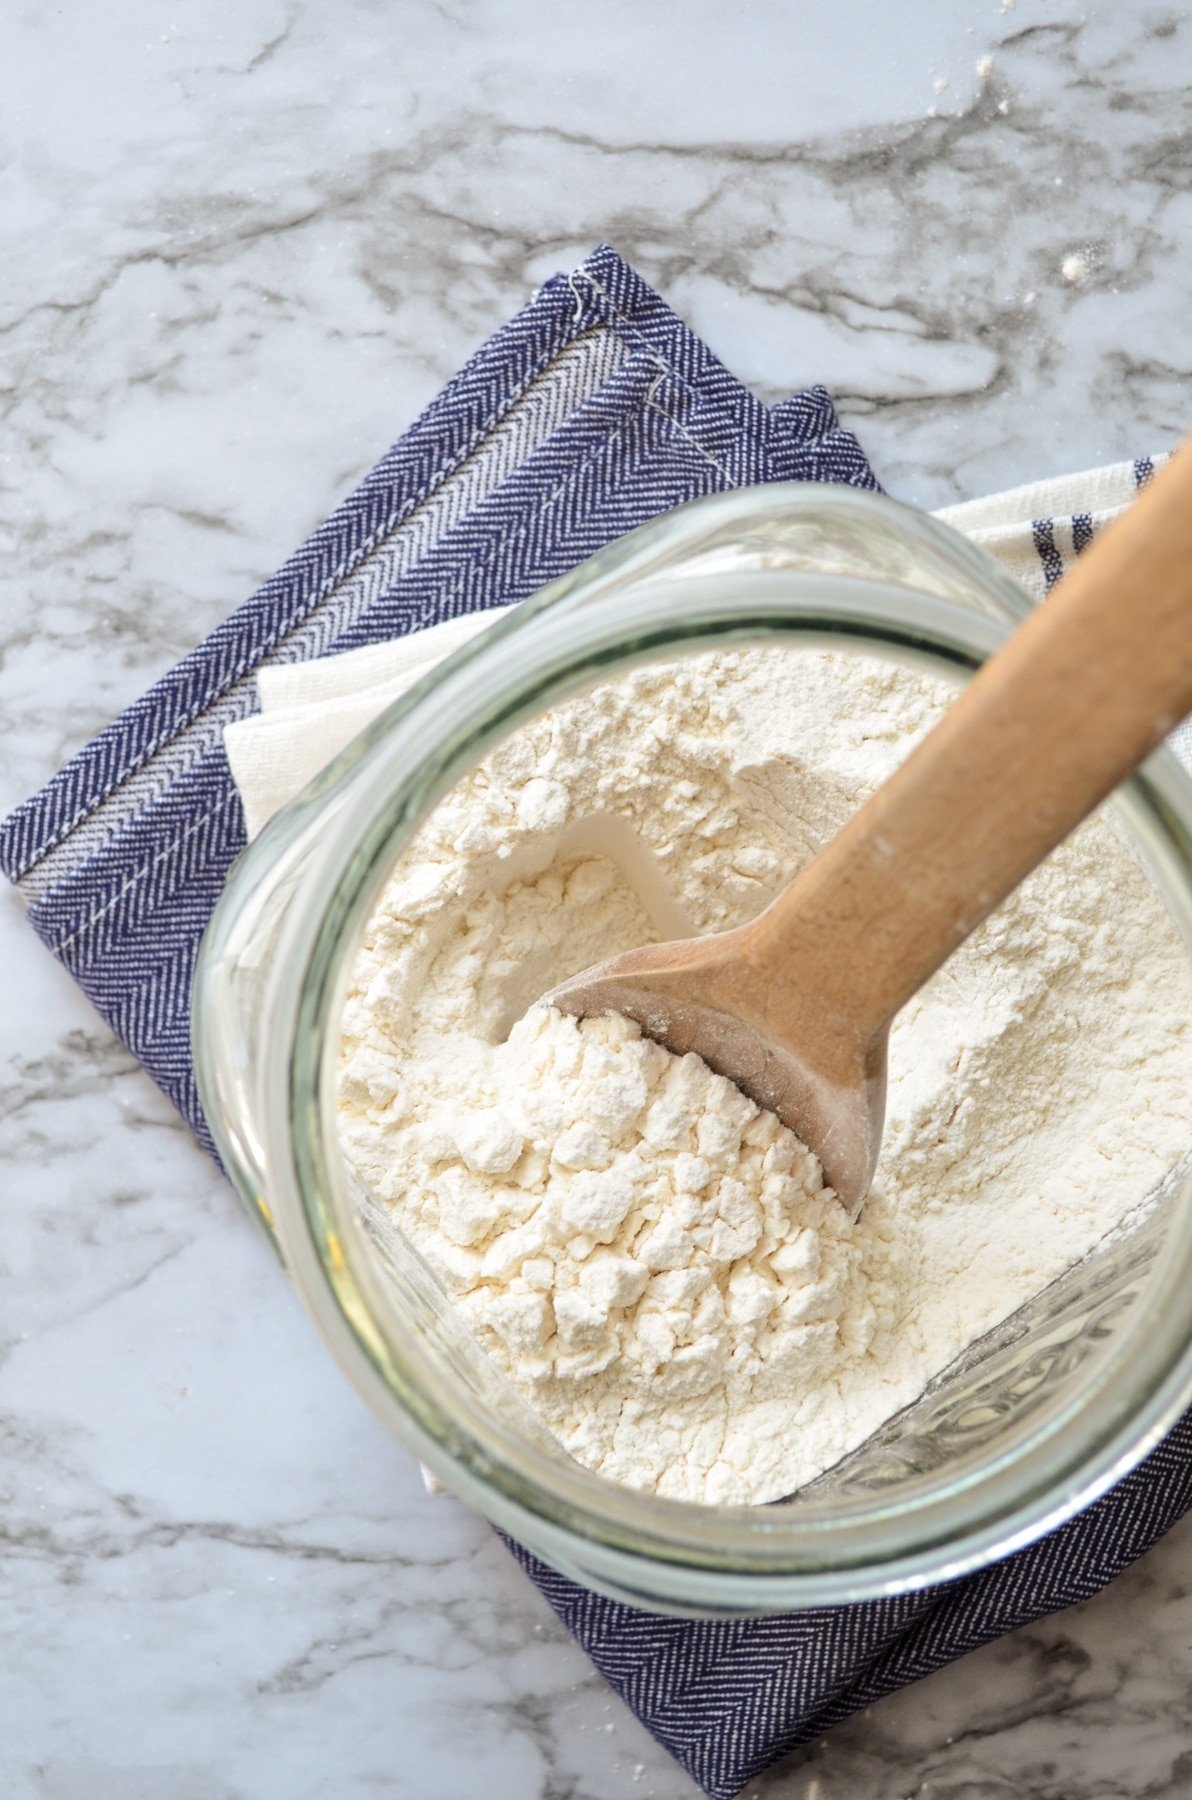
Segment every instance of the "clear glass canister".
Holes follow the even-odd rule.
[[[359,934],[401,849],[435,802],[505,734],[548,706],[634,664],[737,643],[773,642],[860,651],[967,680],[1030,606],[1024,594],[985,557],[947,527],[886,500],[836,487],[780,486],[705,498],[627,536],[484,631],[401,697],[268,827],[236,865],[204,941],[195,988],[194,1041],[202,1100],[225,1167],[268,1230],[333,1355],[386,1424],[450,1488],[556,1568],[627,1602],[687,1613],[760,1613],[888,1595],[961,1574],[1028,1543],[1078,1510],[1141,1459],[1192,1400],[1192,1199],[1182,1163],[1151,1207],[974,1348],[858,1450],[787,1501],[760,1507],[693,1505],[635,1491],[583,1469],[547,1435],[458,1321],[426,1264],[378,1221],[338,1150],[335,1119],[340,1010]],[[1192,783],[1163,751],[1111,803],[1188,944],[1192,946]]]

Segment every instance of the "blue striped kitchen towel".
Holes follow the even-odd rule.
[[[265,663],[301,660],[414,631],[443,619],[523,597],[656,513],[703,494],[753,482],[805,479],[877,486],[856,439],[839,429],[829,395],[813,387],[770,409],[759,404],[613,251],[603,247],[571,274],[557,278],[487,343],[359,487],[270,581],[0,827],[0,866],[22,888],[35,929],[210,1147],[190,1065],[187,1011],[197,943],[246,831],[222,745],[223,726],[254,710],[256,673]],[[841,1718],[995,1635],[1093,1592],[1150,1545],[1192,1502],[1192,1423],[1186,1421],[1150,1459],[1086,1513],[1017,1557],[957,1583],[877,1603],[754,1621],[684,1621],[648,1615],[593,1595],[519,1551],[523,1564],[603,1674],[713,1800],[727,1800],[764,1766]]]

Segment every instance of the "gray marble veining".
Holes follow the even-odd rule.
[[[1186,4],[843,0],[831,7],[610,4],[582,15],[535,0],[261,0],[26,4],[0,20],[0,719],[0,805],[16,802],[276,566],[475,346],[545,276],[609,237],[766,398],[824,379],[894,494],[929,505],[1169,445],[1192,417],[1192,311],[1188,304],[1192,17]],[[6,1800],[281,1800],[381,1794],[545,1800],[690,1799],[693,1788],[603,1687],[489,1532],[448,1498],[428,1499],[411,1464],[345,1389],[249,1222],[166,1105],[26,931],[12,896],[2,897],[0,1375],[2,1585],[0,1787]],[[986,1649],[873,1709],[755,1785],[765,1800],[1116,1800],[1192,1794],[1187,1692],[1192,1646],[1185,1524],[1105,1595]]]

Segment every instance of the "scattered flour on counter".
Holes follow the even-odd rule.
[[[875,1185],[857,1224],[849,1224],[808,1150],[696,1057],[674,1058],[619,1017],[577,1021],[532,1003],[561,976],[637,943],[740,923],[762,908],[896,765],[951,698],[944,683],[870,659],[772,648],[706,655],[637,672],[547,713],[509,738],[432,813],[396,867],[359,952],[342,1026],[340,1138],[356,1173],[397,1218],[479,1340],[563,1444],[582,1464],[635,1487],[707,1502],[767,1501],[795,1490],[854,1448],[972,1342],[1080,1258],[1156,1186],[1187,1147],[1192,1109],[1192,980],[1180,939],[1157,894],[1110,823],[1093,819],[1016,893],[904,1011],[892,1031],[886,1136]]]

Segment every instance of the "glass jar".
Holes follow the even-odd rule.
[[[889,1595],[960,1575],[1035,1540],[1103,1492],[1157,1443],[1192,1398],[1192,1197],[1183,1163],[1153,1204],[935,1380],[926,1394],[828,1472],[784,1502],[755,1507],[684,1504],[628,1489],[582,1468],[553,1441],[459,1322],[429,1269],[395,1230],[382,1230],[337,1148],[338,1021],[358,936],[402,847],[437,800],[509,730],[596,680],[651,659],[759,640],[865,652],[964,680],[1003,642],[1030,602],[989,560],[949,528],[887,500],[841,488],[798,485],[746,490],[696,501],[625,537],[479,634],[390,706],[252,845],[235,867],[202,946],[194,999],[195,1057],[203,1103],[225,1167],[268,1232],[333,1354],[377,1414],[444,1484],[560,1571],[621,1600],[679,1613],[761,1613]],[[1192,784],[1164,750],[1110,804],[1192,947]]]

